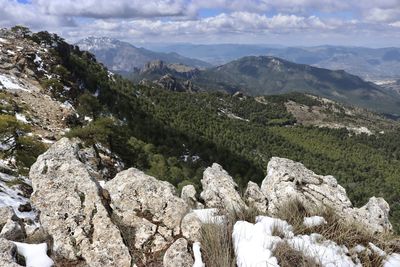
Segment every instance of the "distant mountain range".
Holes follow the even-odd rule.
[[[336,70],[344,70],[350,73],[369,80],[400,78],[400,48],[376,48],[329,46],[303,47],[286,47],[270,45],[223,44],[209,45],[181,44],[150,44],[145,46],[155,51],[164,52],[168,52],[173,51],[187,57],[196,58],[210,63],[214,65],[224,64],[230,61],[246,56],[250,56],[267,55],[279,57],[296,63],[309,65]]]
[[[133,74],[131,78],[136,81],[143,79],[150,79],[154,80],[168,74],[169,75],[184,82],[190,81],[194,87],[209,91],[225,91],[230,93],[234,93],[240,91],[250,95],[262,95],[279,94],[296,91],[309,93],[333,99],[346,104],[356,105],[383,113],[400,114],[400,95],[394,91],[386,90],[371,82],[367,82],[360,78],[341,70],[335,71],[310,66],[303,64],[297,64],[279,58],[268,56],[249,56],[228,63],[220,66],[204,70],[190,71],[190,75],[184,71],[177,72],[174,69],[161,64],[162,69],[155,67],[158,64],[152,64],[153,68],[148,68],[140,72]]]
[[[161,60],[168,63],[178,63],[203,69],[212,65],[203,61],[182,56],[174,52],[165,53],[161,52],[155,52],[142,48],[137,47],[125,42],[110,38],[104,37],[96,38],[98,37],[89,37],[79,41],[75,45],[79,46],[81,50],[86,50],[94,54],[98,60],[107,66],[112,71],[120,73],[128,73],[133,71],[138,68],[142,68],[148,61]]]

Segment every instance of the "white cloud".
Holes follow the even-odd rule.
[[[186,3],[182,0],[117,0],[65,0],[34,0],[32,3],[40,8],[44,14],[63,16],[77,16],[93,18],[135,18],[146,17],[169,16],[181,16],[186,14]]]
[[[353,0],[281,0],[277,1],[265,0],[106,0],[32,0],[27,4],[20,3],[16,0],[0,0],[0,26],[11,26],[17,24],[22,24],[30,27],[34,30],[47,30],[56,32],[71,40],[76,40],[90,35],[101,36],[110,36],[127,40],[178,41],[185,41],[218,42],[227,40],[232,42],[270,40],[271,36],[277,39],[284,35],[297,41],[297,38],[310,40],[315,39],[329,38],[334,41],[339,40],[345,40],[359,36],[390,38],[394,39],[395,33],[399,33],[400,9],[400,0],[371,0],[367,1]],[[207,14],[207,10],[213,15],[203,17],[197,16]]]

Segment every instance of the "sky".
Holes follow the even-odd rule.
[[[10,27],[17,24],[27,26],[34,31],[45,30],[56,33],[71,42],[90,36],[107,36],[134,43],[232,43],[279,44],[287,46],[309,46],[326,44],[375,47],[400,46],[400,0],[280,0],[276,1],[266,0],[0,0],[0,27]]]

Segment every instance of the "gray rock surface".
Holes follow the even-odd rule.
[[[22,241],[25,237],[25,233],[23,228],[19,222],[9,219],[3,227],[0,233],[0,237],[3,238],[14,241]]]
[[[268,208],[268,200],[267,198],[261,190],[259,186],[255,183],[251,181],[249,181],[246,189],[244,194],[244,198],[247,204],[251,207],[253,207],[260,211],[260,212],[265,214],[267,212]]]
[[[17,248],[15,244],[3,238],[0,238],[0,266],[9,267],[19,267],[20,265],[16,263]]]
[[[389,205],[382,199],[372,198],[368,204],[360,209],[354,208],[343,187],[339,185],[333,176],[324,176],[318,175],[308,169],[302,164],[288,159],[273,157],[268,164],[267,175],[262,183],[261,190],[268,199],[268,212],[275,213],[281,204],[291,199],[298,199],[305,207],[328,206],[334,209],[337,214],[346,218],[351,218],[363,223],[372,230],[380,232],[393,229],[388,219]]]
[[[34,191],[31,198],[36,207],[40,210],[40,221],[45,231],[49,233],[53,240],[53,252],[56,262],[74,262],[85,261],[88,266],[115,266],[122,267],[131,265],[131,257],[127,248],[124,244],[119,229],[114,225],[109,216],[109,212],[105,205],[105,201],[99,193],[101,189],[86,166],[80,159],[80,144],[78,140],[70,140],[63,138],[51,146],[49,150],[38,158],[35,164],[31,167],[30,174]]]
[[[237,191],[237,185],[232,178],[219,164],[215,163],[211,166],[213,167],[208,167],[203,174],[203,178],[201,182],[203,190],[201,193],[200,197],[204,200],[206,207],[213,208],[218,208],[222,210],[241,210],[247,207]]]
[[[202,224],[201,220],[198,217],[194,212],[189,212],[191,213],[186,214],[183,219],[181,225],[182,236],[192,242],[195,242],[200,240],[200,231]]]
[[[190,252],[189,253],[188,247],[188,243],[185,238],[180,238],[175,241],[168,249],[164,255],[163,262],[164,267],[192,267],[194,262]]]
[[[17,218],[14,211],[11,207],[0,207],[0,230],[10,219],[13,220],[17,219]]]
[[[117,174],[116,177],[105,184],[104,189],[108,191],[111,199],[110,205],[121,224],[135,231],[135,248],[140,249],[140,252],[144,254],[160,251],[165,249],[174,241],[176,236],[180,234],[181,230],[180,225],[183,217],[189,209],[184,200],[176,196],[175,188],[167,182],[158,180],[134,168],[130,168]],[[145,259],[145,255],[141,258]]]

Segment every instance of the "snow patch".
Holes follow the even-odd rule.
[[[313,258],[323,266],[328,267],[335,267],[339,266],[344,267],[353,267],[358,266],[345,254],[349,252],[346,247],[342,246],[338,246],[335,242],[328,240],[323,240],[322,236],[318,234],[313,234],[309,235],[305,235],[297,236],[287,241],[290,246],[294,249],[300,251],[306,255]]]
[[[201,252],[200,248],[200,244],[199,242],[195,242],[193,243],[193,247],[194,261],[193,267],[204,267],[205,265],[202,260]]]
[[[17,246],[18,254],[19,254],[25,257],[26,262],[26,266],[31,267],[50,267],[54,265],[54,263],[52,259],[47,255],[47,245],[46,243],[36,244],[31,244],[16,242],[12,242]]]
[[[334,242],[326,240],[319,234],[304,235],[294,236],[292,230],[292,226],[285,221],[267,216],[257,216],[255,224],[244,221],[239,221],[235,223],[232,236],[238,267],[278,266],[278,260],[274,257],[273,252],[277,244],[281,242],[285,242],[294,249],[303,253],[308,256],[313,258],[323,266],[328,267],[334,267],[338,266],[345,267],[350,267],[357,266],[348,255],[348,249],[343,246],[339,246]],[[309,221],[315,222],[320,219],[313,218]]]
[[[24,90],[28,91],[20,86],[15,80],[16,80],[16,78],[11,76],[7,76],[3,74],[0,74],[0,84],[2,84],[5,89],[12,90]]]
[[[9,184],[13,184],[16,182],[25,183],[30,185],[30,181],[26,178],[22,176],[17,177],[2,173],[0,173],[0,207],[11,207],[19,218],[26,218],[35,221],[37,216],[36,212],[33,210],[29,212],[22,212],[18,210],[18,207],[29,202],[29,199],[22,197],[23,193],[18,189],[8,185]]]
[[[309,217],[305,217],[303,221],[303,225],[307,227],[313,227],[318,226],[323,224],[327,224],[326,220],[323,217],[319,216],[313,216]]]
[[[208,209],[198,209],[192,210],[202,223],[207,224],[212,223],[216,224],[220,224],[224,223],[225,219],[225,217],[221,215],[218,215],[218,209],[214,208],[210,208]]]
[[[28,124],[29,123],[25,116],[26,115],[24,115],[20,113],[15,113],[15,116],[18,121]]]
[[[384,263],[384,267],[396,267],[400,266],[400,254],[396,253],[392,253],[394,254],[389,255],[387,259],[386,259]]]

